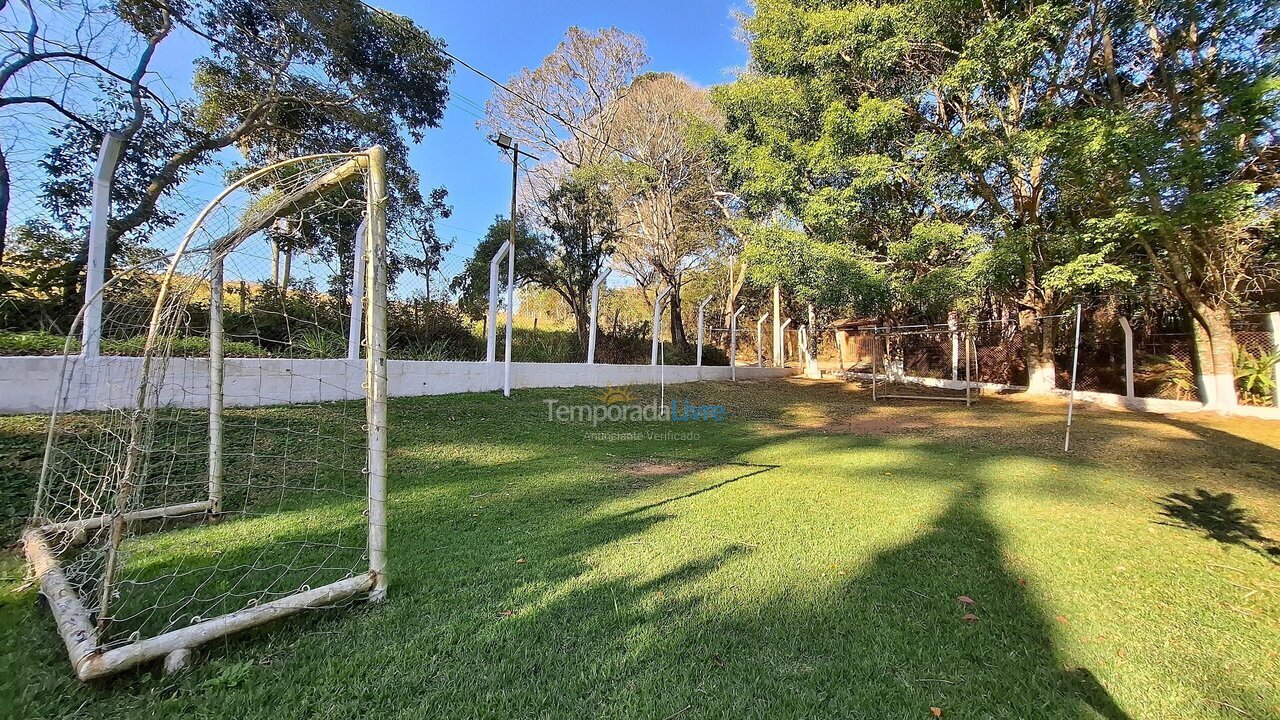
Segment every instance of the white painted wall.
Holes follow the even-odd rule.
[[[137,388],[142,359],[130,357],[0,357],[0,414],[51,412],[63,373],[69,378],[61,411],[97,410],[132,406]],[[224,381],[225,403],[227,407],[271,405],[363,398],[364,361],[227,358]],[[718,367],[581,364],[575,363],[512,363],[512,387],[521,388],[658,384],[660,369],[667,384],[712,380],[730,380],[730,367]],[[395,397],[501,390],[504,366],[500,363],[453,361],[393,361],[388,362],[388,395]],[[169,360],[158,399],[162,405],[198,408],[208,406],[208,361],[201,358],[174,358]],[[738,377],[744,380],[776,378],[795,374],[795,369],[738,367]]]

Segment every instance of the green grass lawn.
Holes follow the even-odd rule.
[[[870,405],[868,394],[844,383],[797,381],[668,387],[669,396],[728,406],[725,424],[611,426],[610,430],[694,431],[697,439],[583,440],[589,426],[548,422],[543,399],[590,402],[591,389],[518,391],[512,401],[490,394],[397,400],[392,403],[391,596],[385,605],[322,611],[207,647],[192,672],[164,679],[154,667],[93,686],[75,682],[51,617],[39,607],[15,552],[0,558],[0,713],[13,717],[456,718],[930,718],[935,707],[947,718],[1280,718],[1280,570],[1274,537],[1280,537],[1280,425],[1246,420],[1168,418],[1090,411],[1079,414],[1072,455],[1061,452],[1063,405],[1012,399],[988,399],[975,406]],[[42,435],[37,418],[0,418],[0,507],[25,507]],[[208,529],[230,543],[271,543],[272,523],[258,518]]]

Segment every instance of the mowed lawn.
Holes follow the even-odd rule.
[[[868,393],[844,382],[789,381],[668,386],[665,396],[728,407],[726,423],[614,424],[607,431],[696,433],[697,438],[585,439],[589,426],[548,422],[545,399],[591,403],[596,390],[548,390],[393,400],[390,516],[391,596],[385,605],[318,612],[205,648],[193,671],[166,679],[153,667],[88,687],[74,680],[51,617],[39,607],[15,549],[0,561],[0,713],[13,717],[355,718],[931,718],[938,707],[944,718],[1280,718],[1280,563],[1280,423],[1087,411],[1079,413],[1072,454],[1061,451],[1064,404],[988,398],[972,408],[931,404],[871,405]],[[42,436],[38,418],[0,418],[6,495],[0,506],[24,507]]]

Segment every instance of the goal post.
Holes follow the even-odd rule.
[[[103,288],[103,357],[80,356],[69,339],[31,519],[23,534],[23,548],[62,637],[76,676],[84,681],[104,677],[164,657],[167,669],[183,665],[200,644],[311,609],[330,607],[362,597],[381,601],[387,594],[387,226],[385,150],[376,146],[362,152],[319,154],[285,160],[243,175],[204,206],[170,254],[117,273]],[[305,283],[296,288],[278,274],[281,247],[298,253],[340,236],[349,239],[363,227],[363,254],[351,271],[364,277],[364,360],[349,358],[342,328],[346,296],[322,295]],[[227,312],[226,295],[233,284],[242,292],[238,312]]]
[[[962,402],[968,407],[973,404],[976,393],[975,379],[976,345],[972,334],[964,329],[931,327],[911,329],[874,328],[872,332],[871,387],[873,402],[896,400]],[[926,393],[921,388],[935,388],[936,392]]]

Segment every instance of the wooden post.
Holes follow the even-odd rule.
[[[387,153],[380,145],[369,149],[368,194],[368,238],[367,297],[368,339],[367,345],[368,413],[368,550],[370,570],[375,578],[369,599],[375,602],[385,599],[388,585],[387,568],[386,482],[387,478],[387,366],[386,362],[387,328],[387,249],[386,245],[387,199],[385,170]]]

